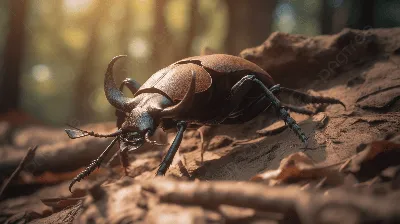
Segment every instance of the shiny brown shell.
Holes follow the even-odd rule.
[[[215,55],[198,56],[187,58],[179,61],[165,68],[160,70],[151,76],[140,88],[135,95],[135,96],[145,92],[160,92],[167,96],[173,100],[181,100],[187,92],[190,84],[191,72],[195,72],[196,76],[196,94],[207,90],[212,84],[212,76],[218,75],[218,76],[241,72],[244,74],[253,74],[264,83],[268,86],[271,86],[274,82],[271,76],[257,65],[240,57],[222,54],[213,54]],[[211,70],[211,74],[207,72]]]

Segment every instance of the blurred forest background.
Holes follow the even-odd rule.
[[[180,59],[190,56],[199,55],[203,47],[208,47],[219,53],[239,54],[241,50],[261,44],[273,31],[310,35],[329,34],[336,33],[346,27],[362,29],[400,26],[400,1],[392,0],[256,0],[82,0],[9,0],[0,2],[0,120],[6,119],[14,123],[23,123],[27,121],[58,126],[68,123],[79,125],[90,122],[114,120],[114,110],[106,100],[103,90],[103,79],[106,66],[113,56],[120,54],[129,55],[117,73],[117,84],[127,77],[131,77],[142,83],[156,71]]]

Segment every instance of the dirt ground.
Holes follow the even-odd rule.
[[[0,222],[15,223],[230,223],[329,223],[400,222],[400,137],[400,28],[392,29],[372,29],[360,31],[346,29],[336,35],[310,37],[280,33],[274,33],[260,46],[243,50],[239,56],[254,62],[271,74],[277,83],[315,95],[334,97],[341,100],[346,106],[336,105],[303,105],[308,109],[315,111],[315,115],[309,116],[290,113],[309,138],[308,145],[304,145],[291,130],[282,128],[284,123],[263,115],[243,125],[206,127],[186,132],[179,151],[165,178],[154,178],[155,172],[168,147],[146,147],[130,155],[129,175],[125,176],[117,160],[111,162],[113,169],[102,167],[84,180],[75,185],[72,194],[67,190],[70,180],[102,152],[111,140],[88,138],[70,140],[63,130],[37,126],[15,127],[7,121],[0,123],[0,177],[4,183],[18,165],[29,147],[39,145],[34,156],[3,193],[0,205]],[[81,129],[108,132],[115,128],[114,122],[88,125]],[[155,136],[158,141],[172,142],[175,133],[164,134],[160,129]],[[203,133],[206,151],[202,163],[200,131]]]

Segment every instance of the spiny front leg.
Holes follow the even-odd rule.
[[[99,157],[91,162],[88,167],[76,176],[72,181],[69,186],[69,191],[72,192],[71,190],[73,185],[83,179],[91,173],[97,168],[100,167],[100,166],[102,162],[105,158],[108,153],[111,149],[112,147],[118,139],[118,137],[115,137],[110,144],[102,153]]]

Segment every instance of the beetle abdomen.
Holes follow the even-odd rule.
[[[214,55],[198,56],[190,57],[179,61],[173,64],[173,65],[185,63],[193,63],[198,64],[207,69],[209,69],[217,72],[218,75],[229,75],[233,73],[241,73],[245,75],[253,74],[257,76],[262,82],[269,86],[274,84],[272,77],[265,71],[257,65],[247,60],[240,57],[231,55],[223,54],[212,54]],[[214,74],[211,75],[214,76]]]
[[[179,61],[165,68],[160,70],[151,76],[140,88],[135,95],[136,96],[142,93],[148,93],[157,92],[162,94],[174,101],[182,100],[188,90],[190,83],[191,72],[194,71],[196,74],[196,93],[201,93],[207,91],[213,84],[218,91],[218,96],[213,96],[213,98],[224,98],[223,94],[228,93],[233,85],[239,80],[246,75],[253,74],[268,87],[272,86],[274,82],[271,76],[265,71],[255,64],[242,58],[236,56],[221,54],[215,54],[213,55],[199,56],[187,58]]]

